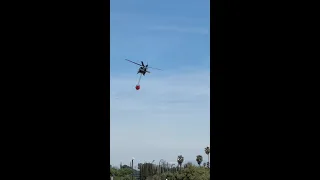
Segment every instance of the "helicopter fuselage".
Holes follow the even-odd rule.
[[[145,73],[150,73],[147,69],[147,67],[140,67],[137,73],[137,74],[142,73],[140,74],[145,75]]]

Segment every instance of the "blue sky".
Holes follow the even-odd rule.
[[[169,162],[175,162],[177,156],[180,152],[185,158],[185,162],[195,160],[197,154],[203,155],[205,159],[204,148],[210,143],[210,67],[210,15],[209,0],[111,0],[110,9],[110,62],[111,68],[110,101],[110,134],[110,158],[112,166],[122,163],[129,164],[131,158],[135,157],[135,163],[164,159]],[[134,89],[140,75],[136,74],[138,66],[123,60],[127,58],[136,61],[143,61],[153,67],[164,69],[160,71],[150,69],[151,73],[143,77],[140,82],[141,88],[138,92]]]

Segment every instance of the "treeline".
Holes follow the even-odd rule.
[[[140,173],[140,179],[143,180],[189,180],[187,179],[194,180],[210,180],[210,169],[206,167],[202,166],[195,166],[190,163],[187,163],[183,168],[179,169],[176,168],[168,169],[168,171],[161,172],[157,172],[156,168],[146,167],[149,165],[145,165],[145,169],[141,169],[139,173]],[[112,173],[114,174],[113,179],[114,180],[131,180],[132,176],[132,169],[128,168],[121,168],[119,169],[111,168]],[[132,179],[137,180],[135,177]],[[146,169],[149,168],[148,170]]]
[[[208,167],[204,166],[195,166],[191,163],[188,163],[183,166],[185,167],[180,167],[166,168],[166,167],[159,171],[159,168],[143,168],[143,166],[140,170],[140,176],[141,180],[167,180],[165,179],[172,180],[189,180],[187,179],[193,180],[191,179],[198,180],[209,180],[210,178],[210,170]]]
[[[194,180],[210,180],[210,166],[209,159],[210,149],[208,145],[204,150],[208,157],[208,162],[202,164],[204,158],[200,155],[196,156],[196,160],[199,166],[196,166],[191,163],[186,164],[182,167],[184,161],[184,157],[181,155],[178,156],[177,159],[178,166],[174,167],[175,165],[167,163],[163,160],[160,160],[159,165],[151,163],[139,163],[138,166],[139,171],[134,170],[132,167],[125,165],[120,165],[120,169],[117,169],[110,166],[110,176],[112,176],[115,178],[112,180],[130,180],[132,177],[132,175],[139,176],[141,180],[189,180],[187,179]]]
[[[113,177],[113,180],[131,180],[132,173],[133,171],[129,166],[125,166],[119,169],[110,166],[110,176]]]

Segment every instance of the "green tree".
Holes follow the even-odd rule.
[[[186,167],[182,169],[180,170],[182,171],[172,172],[167,172],[159,174],[155,174],[140,178],[143,180],[167,180],[165,179],[172,180],[210,180],[210,169],[200,166],[200,167],[192,165],[193,164],[187,163]]]
[[[141,165],[140,169],[140,173],[141,179],[146,179],[153,176],[157,173],[156,165],[155,165],[151,163],[145,163]]]
[[[205,148],[205,152],[208,156],[208,164],[210,161],[210,155],[209,157],[210,153],[210,147],[209,146]]]
[[[161,180],[165,180],[166,177],[169,180],[210,180],[210,170],[207,168],[201,167],[197,167],[192,165],[188,165],[187,167],[178,172],[169,174],[162,174],[161,176]]]
[[[112,168],[111,166],[110,171],[110,176],[117,176],[118,174],[118,170],[116,168]]]
[[[199,166],[200,166],[203,160],[203,157],[200,155],[199,154],[196,158],[196,160]]]
[[[110,168],[110,175],[116,177],[122,177],[131,176],[132,174],[132,169],[130,168],[127,167],[129,166],[124,165],[121,169],[117,169],[113,167]]]
[[[180,167],[180,171],[181,170],[181,166],[184,160],[184,157],[181,155],[180,154],[177,158],[177,161]]]
[[[185,164],[184,167],[185,168],[192,166],[193,166],[191,162],[189,162]]]

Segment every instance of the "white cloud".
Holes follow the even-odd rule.
[[[195,159],[196,155],[204,153],[203,149],[210,141],[210,99],[210,74],[208,70],[183,72],[177,72],[171,75],[161,72],[154,74],[149,74],[142,78],[141,83],[141,88],[138,92],[134,89],[138,76],[131,75],[118,77],[111,76],[110,104],[111,118],[110,116],[111,126],[111,162],[117,164],[122,159],[127,159],[133,156],[140,161],[165,159],[167,161],[175,161],[176,157],[176,153],[181,152],[185,157],[185,159]]]

